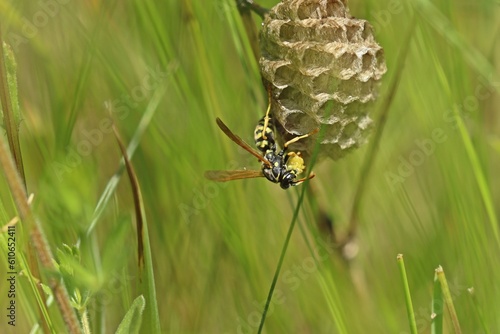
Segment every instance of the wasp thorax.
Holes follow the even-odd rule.
[[[321,142],[320,154],[337,160],[347,152],[357,147],[365,141],[367,130],[372,122],[369,112],[376,98],[379,81],[386,70],[382,47],[374,39],[371,25],[365,20],[351,18],[345,0],[283,0],[270,11],[263,24],[261,35],[261,53],[260,65],[263,77],[272,84],[272,112],[277,121],[276,125],[283,141],[308,133],[322,125],[326,127],[325,135]],[[316,135],[291,145],[291,150],[309,153],[313,151]]]

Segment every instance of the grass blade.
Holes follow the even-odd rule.
[[[397,260],[400,271],[401,277],[403,281],[404,290],[405,294],[405,298],[407,311],[410,328],[412,334],[418,334],[417,330],[415,316],[412,303],[410,290],[405,268],[404,264],[403,255],[398,253]]]
[[[127,155],[131,158],[134,154],[137,147],[143,135],[150,123],[162,98],[165,88],[156,91],[152,99],[139,123],[138,127],[131,140],[127,149]],[[115,191],[122,173],[123,173],[125,166],[123,162],[120,162],[120,165],[117,171],[109,181],[99,199],[93,215],[92,220],[85,235],[90,236],[101,216],[104,210]]]
[[[28,203],[28,197],[26,191],[26,186],[23,169],[18,137],[17,128],[13,118],[9,118],[6,122],[6,129],[9,128],[14,131],[8,134],[8,139],[14,161],[4,145],[3,138],[0,141],[0,165],[4,171],[11,195],[13,197],[17,210],[24,225],[30,233],[31,241],[42,266],[49,271],[54,270],[53,256],[40,224],[33,213]],[[54,293],[57,304],[70,333],[80,333],[80,326],[75,313],[71,306],[68,294],[65,285],[54,278],[49,278],[49,284]],[[3,41],[0,39],[0,70],[1,74],[0,83],[0,92],[4,115],[13,115],[10,95],[8,90],[7,77],[3,61]],[[39,294],[36,298],[40,297],[43,301],[43,294]],[[48,322],[42,326],[49,326]]]
[[[442,288],[438,278],[437,271],[434,277],[434,286],[432,303],[431,326],[431,334],[443,334],[443,309],[444,305],[443,294]]]
[[[267,313],[272,297],[281,269],[291,236],[294,228],[297,221],[300,210],[305,196],[306,190],[309,185],[311,178],[304,180],[297,204],[295,207],[293,215],[285,240],[280,256],[270,289],[266,302],[259,326],[258,332],[259,334],[262,332]],[[312,154],[309,165],[304,175],[309,175],[314,167],[316,162],[319,151],[319,145],[323,137],[324,137],[325,127],[322,126],[320,129],[317,141]]]
[[[19,138],[19,125],[22,119],[19,106],[17,83],[17,65],[13,51],[10,46],[3,42],[2,33],[0,29],[0,109],[3,113],[4,125],[10,150],[25,189],[27,188],[24,167]],[[35,287],[32,281],[32,277],[41,277],[39,266],[35,255],[35,251],[30,244],[27,248],[27,255],[30,274],[30,284],[33,289],[36,298],[39,302],[38,305],[40,318],[43,319],[42,324],[43,329],[47,332],[52,325],[50,320],[47,314],[45,305],[46,301],[45,295],[39,285]]]
[[[138,256],[138,266],[141,271],[144,263],[144,248],[143,237],[144,233],[143,228],[145,215],[144,210],[142,196],[139,185],[137,177],[134,169],[127,155],[126,149],[120,136],[115,126],[113,126],[113,129],[117,142],[122,153],[132,189],[133,199],[136,217],[137,236]]]
[[[148,297],[149,305],[146,309],[145,316],[148,321],[145,332],[156,333],[161,333],[159,314],[155,288],[154,275],[148,232],[143,200],[136,173],[128,157],[126,149],[114,125],[113,130],[124,159],[125,164],[131,185],[134,201],[137,224],[138,244],[138,263],[140,269],[145,259],[146,264],[145,269],[145,293]],[[144,253],[144,247],[146,251]]]
[[[410,47],[411,38],[414,32],[416,23],[415,15],[413,15],[405,38],[406,42],[402,47],[395,70],[395,75],[392,79],[388,92],[380,107],[381,113],[379,117],[378,123],[370,149],[363,163],[351,211],[348,229],[346,235],[339,243],[341,246],[345,246],[354,238],[357,231],[360,207],[370,174],[371,169],[373,168],[375,159],[389,113],[393,101],[396,94]]]
[[[419,9],[423,11],[424,15],[434,27],[450,44],[455,46],[464,56],[470,65],[474,69],[485,78],[489,78],[488,80],[492,87],[498,87],[498,73],[483,55],[466,43],[456,31],[455,29],[443,29],[452,25],[435,6],[436,5],[426,0],[419,0],[420,5]],[[465,151],[473,170],[480,193],[488,216],[489,222],[497,244],[500,245],[500,232],[498,226],[498,220],[490,188],[476,149],[473,144],[471,137],[460,114],[459,109],[455,104],[453,108],[455,121],[465,148]],[[447,94],[452,95],[452,90],[446,76],[440,75],[443,82],[443,86],[447,88]]]
[[[461,330],[460,326],[453,302],[453,300],[449,288],[443,269],[440,265],[435,271],[441,287],[444,298],[445,304],[447,308],[450,317],[453,325],[454,331],[456,334],[460,334]]]
[[[475,294],[475,290],[473,287],[469,287],[471,288],[468,288],[468,292],[471,299],[472,305],[472,307],[476,313],[477,317],[479,320],[480,326],[482,330],[485,334],[489,334],[492,332],[491,331],[488,327],[486,322],[485,321],[484,315],[479,304],[478,303]]]
[[[283,264],[284,258],[286,254],[291,236],[293,232],[304,197],[307,184],[304,184],[297,204],[294,211],[293,217],[286,236],[282,249],[276,270],[273,278],[264,309],[262,315],[258,330],[259,334],[262,332],[266,317],[270,304],[281,270]],[[309,181],[310,180],[306,180],[305,183]]]

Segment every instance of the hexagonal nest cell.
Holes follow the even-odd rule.
[[[338,159],[365,142],[372,121],[368,114],[376,99],[380,81],[387,69],[384,58],[382,47],[375,41],[371,25],[365,20],[353,18],[350,14],[345,0],[284,0],[271,9],[264,21],[260,37],[261,51],[260,67],[263,78],[272,85],[272,112],[277,122],[276,126],[283,142],[296,136],[305,134],[321,126],[326,126],[320,146],[320,156]],[[317,135],[296,142],[290,146],[292,150],[303,152],[305,156],[310,155],[314,148]]]

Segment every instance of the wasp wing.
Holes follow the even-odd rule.
[[[224,182],[233,180],[244,179],[255,178],[264,176],[261,170],[213,170],[205,172],[205,177],[210,180],[220,182]]]
[[[219,127],[231,140],[254,156],[262,162],[269,166],[270,166],[270,164],[268,160],[263,157],[260,153],[253,149],[250,145],[243,141],[240,137],[235,134],[223,123],[221,119],[217,117],[216,122]]]

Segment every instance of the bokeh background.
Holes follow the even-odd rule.
[[[79,249],[80,257],[70,283],[88,299],[89,324],[94,333],[114,332],[140,290],[136,248],[136,231],[131,188],[124,174],[101,212],[94,211],[117,170],[121,154],[109,126],[110,112],[126,144],[138,140],[132,159],[142,190],[148,225],[161,327],[164,333],[256,333],[260,316],[302,187],[285,191],[263,179],[217,184],[203,178],[205,169],[259,168],[258,162],[227,139],[214,122],[218,116],[235,132],[251,144],[256,121],[263,115],[267,103],[258,68],[234,0],[201,1],[189,0],[152,1],[0,0],[0,23],[4,40],[12,46],[17,60],[18,91],[21,114],[20,133],[28,191],[35,194],[33,207],[58,262],[65,244]],[[428,0],[351,0],[351,14],[374,24],[377,40],[384,48],[388,68],[378,100],[388,99],[388,88],[396,75],[401,74],[359,207],[357,235],[347,262],[335,246],[331,235],[318,228],[315,199],[333,223],[335,233],[342,235],[347,228],[363,163],[371,148],[368,144],[338,161],[325,161],[315,166],[314,194],[308,193],[298,217],[263,332],[270,333],[409,333],[402,283],[395,255],[404,254],[419,333],[429,333],[434,269],[443,265],[463,333],[500,333],[499,205],[500,125],[498,114],[500,102],[500,7],[498,1]],[[2,316],[1,332],[28,333],[41,321],[26,276],[18,276],[17,326],[13,332]],[[3,226],[16,214],[4,176],[0,180],[0,215]],[[58,332],[66,331],[53,301],[48,310]],[[408,52],[401,72],[395,67],[405,48]],[[2,278],[0,300],[4,309],[6,284]],[[373,110],[376,131],[378,117],[384,111],[379,107]],[[6,251],[2,251],[0,268],[6,269]],[[260,5],[271,8],[277,1],[263,0]],[[445,316],[445,332],[451,332],[451,321]],[[262,20],[254,16],[257,29]]]

